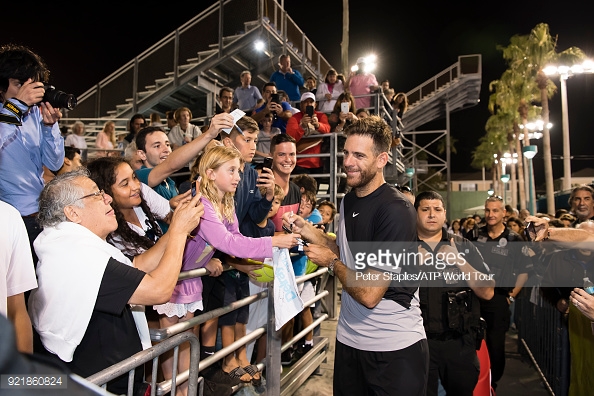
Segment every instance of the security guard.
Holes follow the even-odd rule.
[[[503,199],[498,196],[490,196],[485,203],[485,217],[486,225],[480,228],[473,242],[479,250],[494,276],[496,284],[494,297],[488,301],[481,301],[481,316],[487,322],[486,341],[491,363],[491,376],[492,388],[496,388],[498,380],[502,377],[505,366],[505,335],[509,328],[511,312],[509,307],[523,287],[528,278],[528,273],[532,268],[532,262],[522,254],[523,240],[519,235],[507,228],[504,222],[506,211]]]
[[[448,395],[471,396],[478,380],[480,367],[476,352],[480,345],[484,329],[481,325],[479,297],[488,300],[494,296],[494,283],[480,253],[467,239],[450,234],[444,228],[446,213],[442,196],[433,190],[420,193],[416,198],[415,205],[417,212],[417,230],[419,242],[418,250],[422,258],[423,277],[419,294],[424,324],[429,346],[430,360],[427,395],[438,395],[438,378]]]

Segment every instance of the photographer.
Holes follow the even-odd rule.
[[[0,47],[0,97],[4,106],[0,111],[0,200],[7,202],[18,210],[23,218],[31,244],[41,231],[36,219],[39,195],[44,186],[42,165],[53,171],[57,171],[62,167],[64,159],[64,142],[59,129],[58,122],[62,116],[60,109],[53,106],[44,98],[45,92],[44,83],[48,82],[49,70],[41,58],[28,48],[18,45],[8,44]],[[32,247],[34,263],[37,261]]]
[[[321,150],[322,138],[308,139],[302,139],[311,135],[330,133],[330,127],[327,116],[323,113],[314,110],[316,107],[315,96],[312,92],[305,92],[301,97],[300,107],[301,111],[293,116],[288,122],[286,133],[292,136],[297,142],[296,148],[298,154],[320,154]],[[297,164],[294,171],[297,174],[302,174],[323,173],[322,158],[310,157],[312,158],[301,158],[297,160]]]

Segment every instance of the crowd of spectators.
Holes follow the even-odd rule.
[[[58,129],[61,111],[41,101],[47,69],[41,58],[24,47],[8,45],[0,48],[0,92],[4,105],[0,127],[0,210],[14,226],[2,239],[4,284],[0,285],[0,312],[9,318],[17,330],[16,346],[23,352],[39,352],[66,363],[69,369],[82,376],[90,375],[151,346],[148,329],[168,327],[229,304],[265,289],[256,276],[274,247],[291,249],[294,272],[297,277],[327,266],[343,286],[341,314],[338,325],[334,384],[335,394],[367,393],[370,389],[411,394],[436,394],[439,386],[454,394],[472,394],[479,374],[471,370],[480,340],[480,318],[485,320],[484,337],[490,360],[491,386],[495,389],[505,370],[505,335],[513,324],[513,301],[526,295],[521,290],[538,284],[544,299],[570,318],[570,330],[594,319],[594,298],[580,289],[586,278],[594,280],[594,256],[588,243],[594,240],[594,189],[583,185],[572,190],[569,210],[552,215],[527,213],[505,205],[499,196],[486,199],[484,217],[476,215],[447,223],[443,197],[432,191],[415,196],[410,189],[386,184],[383,174],[391,147],[400,143],[385,120],[374,113],[373,94],[381,91],[401,123],[408,106],[406,95],[365,70],[365,59],[358,59],[358,69],[346,79],[331,68],[320,82],[292,68],[290,55],[280,55],[279,68],[261,88],[251,85],[251,71],[242,71],[238,88],[222,87],[217,94],[217,110],[203,127],[194,124],[190,108],[183,106],[166,112],[167,125],[161,123],[159,114],[135,114],[129,121],[127,135],[118,142],[113,121],[107,121],[97,137],[95,159],[85,158],[84,122],[75,123],[65,140]],[[464,261],[473,277],[494,275],[495,283],[462,283],[456,291],[443,284],[434,295],[424,284],[397,285],[384,281],[371,285],[354,281],[357,268],[348,243],[359,241],[406,242],[426,260],[439,252],[473,251]],[[207,380],[207,394],[225,394],[242,381],[260,389],[263,377],[257,365],[266,356],[264,337],[240,348],[201,373]],[[194,329],[201,342],[200,358],[204,360],[216,352],[218,330],[225,348],[266,323],[266,303],[254,304],[210,320]],[[318,174],[329,172],[327,160],[314,155],[330,153],[324,134],[339,133],[338,149],[345,154],[338,167],[347,175],[343,185],[346,195],[339,207],[319,195]],[[586,377],[583,352],[592,340],[588,332],[571,335],[572,386],[582,389],[576,378]],[[313,322],[319,303],[308,307],[282,328],[282,341],[287,341]],[[281,355],[283,365],[291,365],[313,348],[313,329]],[[428,307],[428,300],[453,298],[463,324],[450,317],[446,321]],[[320,285],[312,279],[298,289],[303,302],[311,299]],[[209,275],[177,281],[180,272],[205,267]],[[159,367],[164,378],[172,378],[173,356],[166,356]],[[184,345],[175,364],[182,371],[189,367],[189,349]],[[128,381],[123,376],[108,384],[108,391],[123,392]],[[433,358],[459,349],[466,351],[463,360]],[[10,57],[27,66],[24,72],[11,70],[3,60]],[[140,366],[134,388],[141,394],[146,390]],[[229,113],[240,108],[246,115],[235,121]],[[71,316],[76,313],[73,322],[51,320]],[[179,172],[187,171],[191,177],[173,178]],[[188,391],[185,383],[176,390],[181,395]],[[380,357],[386,360],[381,371],[377,361]],[[308,246],[299,245],[300,237],[310,242]],[[125,335],[114,338],[113,328]],[[463,371],[450,371],[456,363]],[[31,138],[16,140],[18,133]],[[366,276],[379,274],[368,268]]]

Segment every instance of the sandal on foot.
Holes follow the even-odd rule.
[[[245,381],[240,378],[247,374],[249,375],[243,368],[238,366],[234,369],[228,373],[224,371],[223,372],[232,378],[234,378],[238,379],[242,382],[247,383],[251,382],[252,379]]]
[[[262,375],[260,370],[259,370],[257,365],[252,364],[247,366],[243,367],[243,370],[249,374],[252,378],[251,382],[254,387],[258,387],[261,386],[262,382]],[[260,378],[255,379],[255,375],[259,373],[260,374]]]

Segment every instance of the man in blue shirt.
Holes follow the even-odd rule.
[[[39,195],[44,186],[43,173],[43,166],[53,171],[59,170],[64,162],[64,142],[57,123],[62,116],[59,108],[55,108],[48,102],[42,102],[45,93],[44,84],[48,81],[49,71],[41,58],[28,48],[18,45],[8,44],[0,47],[0,97],[4,106],[0,111],[0,199],[16,208],[23,218],[31,244],[41,231],[36,219],[39,208]],[[34,264],[37,260],[32,247]]]
[[[301,94],[300,89],[304,84],[304,80],[300,72],[291,68],[291,60],[289,54],[284,54],[279,56],[279,70],[275,71],[270,77],[270,81],[275,83],[278,89],[283,90],[288,94],[291,101],[299,101]]]
[[[291,107],[289,103],[281,101],[279,97],[275,97],[273,101],[273,95],[277,95],[277,88],[275,82],[269,82],[264,85],[262,92],[264,101],[264,104],[255,110],[251,117],[258,123],[268,114],[272,114],[273,118],[272,126],[280,129],[282,133],[286,133],[286,128],[287,122],[292,116]]]
[[[262,96],[258,88],[250,85],[252,77],[250,71],[244,70],[240,76],[241,86],[237,87],[234,92],[233,97],[233,102],[237,107],[245,112],[249,116],[256,106],[258,100],[262,99]]]

